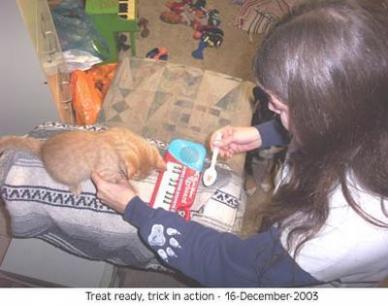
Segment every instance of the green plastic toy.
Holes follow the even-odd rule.
[[[131,54],[136,57],[136,34],[139,30],[137,22],[137,5],[136,0],[125,0],[121,1],[115,0],[86,0],[85,11],[95,25],[100,34],[106,39],[110,50],[110,55],[106,62],[116,62],[118,58],[119,42],[120,44],[119,35],[120,32],[125,32],[129,33],[130,41]]]

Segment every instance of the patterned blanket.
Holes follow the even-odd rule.
[[[188,66],[153,60],[125,56],[121,61],[115,75],[114,79],[104,100],[103,107],[99,121],[110,126],[121,126],[126,127],[145,137],[152,137],[168,143],[174,138],[190,139],[200,143],[205,143],[210,134],[217,129],[226,125],[245,126],[250,124],[252,116],[251,104],[253,84],[227,75]],[[234,157],[228,162],[234,171],[243,174],[244,156],[241,154]]]
[[[11,217],[11,228],[14,236],[27,238],[34,237],[42,239],[73,254],[87,258],[98,260],[104,260],[115,264],[143,268],[161,268],[153,253],[145,247],[138,236],[136,228],[124,221],[121,216],[100,202],[96,197],[96,189],[90,180],[82,184],[82,192],[78,197],[71,194],[67,187],[54,181],[49,177],[40,160],[26,152],[14,152],[10,151],[3,154],[0,159],[0,194]],[[242,179],[224,164],[218,168],[219,177],[214,185],[210,188],[200,187],[194,204],[191,210],[192,220],[221,231],[238,232],[241,226],[242,217],[245,209],[246,197],[242,187]],[[31,131],[30,136],[40,138],[46,138],[61,131],[82,128],[56,123],[46,123]],[[154,173],[142,181],[132,181],[142,200],[149,201],[158,174]],[[165,143],[149,139],[163,151],[166,147]],[[97,130],[106,128],[102,126],[85,127],[90,130]]]

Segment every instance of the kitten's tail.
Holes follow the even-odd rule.
[[[40,153],[43,142],[35,138],[30,137],[10,136],[6,136],[4,137],[0,137],[0,154],[8,150],[17,150],[30,152],[34,154],[35,155],[40,156]]]

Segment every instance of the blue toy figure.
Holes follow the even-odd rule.
[[[198,48],[192,52],[192,56],[196,59],[203,59],[204,57],[204,50],[207,46],[207,44],[204,40],[200,40]]]

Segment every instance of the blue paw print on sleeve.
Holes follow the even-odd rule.
[[[162,260],[168,262],[169,257],[178,257],[175,250],[181,248],[181,247],[176,237],[182,234],[179,231],[173,228],[169,227],[165,229],[163,225],[159,224],[154,224],[151,229],[151,231],[147,239],[150,246],[154,248]]]

